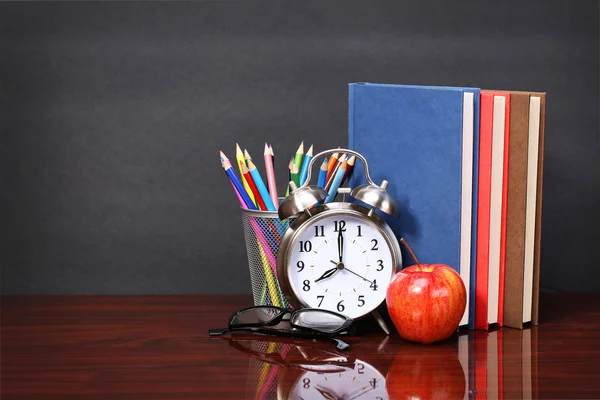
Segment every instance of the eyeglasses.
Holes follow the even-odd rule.
[[[341,350],[347,349],[350,345],[334,337],[340,335],[349,335],[354,332],[352,319],[341,314],[326,310],[307,308],[293,310],[272,306],[254,306],[236,312],[229,318],[228,328],[218,329],[209,329],[209,336],[220,336],[230,332],[240,331],[270,335],[312,339],[321,337],[333,339],[337,344],[337,348]]]

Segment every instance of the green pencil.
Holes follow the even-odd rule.
[[[304,145],[303,141],[302,141],[296,152],[293,163],[296,167],[296,168],[299,172],[301,169],[304,153]]]

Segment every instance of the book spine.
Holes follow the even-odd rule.
[[[478,214],[478,198],[479,176],[479,152],[480,130],[480,91],[476,89],[474,98],[475,102],[474,107],[474,111],[473,150],[473,161],[472,212],[471,241],[471,262],[469,299],[469,318],[468,325],[469,329],[475,329],[476,289],[476,283],[477,279],[476,270],[477,248],[477,238],[478,232],[477,228]]]
[[[501,231],[499,277],[498,310],[498,325],[503,327],[504,303],[506,251],[507,208],[508,196],[509,161],[510,129],[510,119],[511,99],[510,94],[506,95],[505,121],[504,144],[503,176],[502,191],[502,204]]]

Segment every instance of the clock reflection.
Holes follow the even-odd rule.
[[[470,331],[436,344],[428,345],[409,343],[401,340],[395,335],[391,337],[370,336],[353,343],[349,351],[339,352],[328,343],[291,339],[267,338],[259,340],[232,337],[228,339],[230,346],[249,356],[245,399],[292,400],[325,399],[330,400],[437,399],[455,399],[538,398],[537,383],[537,328],[522,330],[504,328],[491,331]]]

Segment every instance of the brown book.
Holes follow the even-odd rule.
[[[545,117],[545,93],[529,92],[511,92],[510,124],[511,136],[509,148],[507,214],[505,281],[504,286],[504,325],[515,328],[522,329],[524,320],[537,326],[538,320],[539,286],[542,203],[543,164]],[[525,265],[526,261],[526,230],[527,180],[529,135],[530,107],[531,97],[538,97],[540,101],[539,132],[536,176],[535,181],[535,211],[533,245],[533,277],[529,277],[531,298],[530,302],[524,300],[524,286],[527,282]],[[531,304],[531,310],[523,310],[524,304]],[[530,318],[524,317],[530,314]]]
[[[510,127],[511,134],[508,153],[508,184],[505,257],[504,308],[503,312],[504,326],[521,329],[523,325],[523,282],[525,251],[525,226],[526,212],[529,121],[529,107],[530,97],[528,93],[518,92],[511,92]]]
[[[534,259],[533,286],[532,317],[532,325],[538,325],[539,321],[539,317],[538,313],[539,307],[539,291],[540,269],[541,240],[542,220],[542,203],[543,181],[544,151],[545,116],[546,106],[546,93],[532,93],[530,95],[539,96],[541,105],[540,120],[539,150],[538,157],[537,197],[536,204],[535,242]]]

